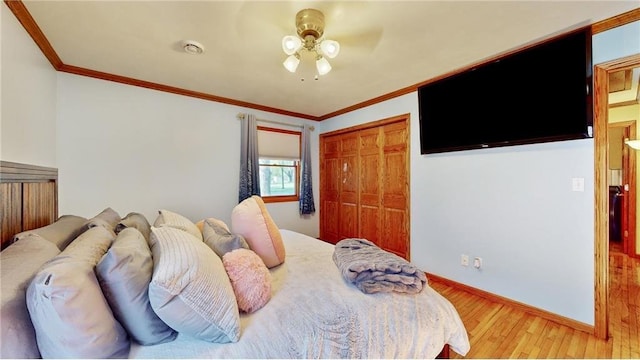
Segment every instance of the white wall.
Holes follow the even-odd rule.
[[[411,218],[411,260],[421,268],[437,275],[588,323],[593,323],[593,143],[591,139],[420,156],[417,92],[404,96],[323,122],[322,131],[331,131],[346,125],[350,126],[405,113],[411,113],[411,162],[410,166]],[[483,257],[483,271],[460,265],[460,254]],[[585,177],[585,192],[571,192],[571,177]]]
[[[428,155],[420,155],[417,93],[413,93],[327,120],[322,123],[322,133],[406,113],[411,115],[411,163],[410,167],[411,217],[411,256],[414,263],[431,273],[592,325],[594,321],[594,148],[593,139],[578,140]],[[596,35],[593,42],[594,63],[606,61],[640,51],[640,33],[637,22]],[[483,271],[459,265],[461,254],[483,257]],[[585,178],[585,192],[572,192],[572,178]]]
[[[4,2],[0,5],[1,27],[1,69],[0,154],[0,160],[56,167],[56,140],[54,135],[56,130],[56,72],[52,66]]]
[[[230,222],[230,212],[237,202],[238,147],[239,123],[235,117],[238,112],[252,112],[261,118],[298,123],[303,120],[63,73],[56,74],[8,9],[2,4],[2,159],[58,167],[60,176],[60,214],[71,213],[90,217],[109,205],[123,215],[131,211],[143,212],[152,222],[159,208],[174,210],[194,220],[210,216]],[[318,129],[313,133],[314,193],[318,205],[318,137],[320,133],[407,113],[411,115],[411,260],[427,271],[593,325],[593,141],[589,139],[423,156],[419,154],[418,109],[416,92],[315,124]],[[594,64],[640,51],[638,22],[594,36]],[[314,236],[318,234],[318,215],[303,219],[298,215],[297,203],[268,204],[274,219],[279,226]],[[462,253],[484,258],[484,269],[480,272],[458,265]],[[572,177],[585,178],[585,192],[571,192]]]
[[[592,41],[593,57],[593,65],[601,63],[635,54],[640,53],[640,20],[594,35]]]
[[[160,208],[179,212],[194,221],[207,217],[217,217],[230,224],[231,211],[238,202],[238,190],[240,121],[235,118],[239,112],[250,112],[261,118],[299,124],[304,120],[249,110],[233,106],[90,78],[61,73],[58,76],[58,112],[57,143],[60,190],[59,194],[60,214],[74,214],[91,217],[109,205],[123,216],[130,211],[141,212],[153,223]],[[267,204],[271,215],[280,227],[294,230],[316,237],[318,232],[318,216],[313,216],[302,219],[298,214],[298,203]],[[317,159],[317,130],[313,135],[314,158]],[[318,186],[316,180],[313,188],[317,195]],[[318,167],[317,160],[314,169],[317,177]]]

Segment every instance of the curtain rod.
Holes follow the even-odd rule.
[[[293,127],[302,128],[304,127],[302,125],[292,124],[284,122],[275,121],[271,120],[256,118],[256,120],[262,122],[275,124]],[[240,120],[245,118],[246,114],[242,113],[238,113],[236,118]],[[315,130],[315,126],[310,126],[310,130],[313,131]]]

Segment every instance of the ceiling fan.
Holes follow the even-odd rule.
[[[380,42],[384,31],[379,19],[385,16],[372,2],[358,1],[335,2],[331,1],[250,1],[242,2],[236,14],[236,30],[240,37],[253,44],[253,48],[260,48],[263,54],[276,55],[285,48],[273,46],[277,44],[281,45],[286,34],[300,39],[301,45],[297,52],[285,53],[287,59],[293,55],[290,61],[298,64],[294,70],[301,80],[312,78],[318,79],[317,58],[318,52],[304,49],[306,35],[312,35],[316,44],[328,38],[336,41],[339,54],[335,63],[320,49],[320,54],[334,70],[353,64],[362,64],[374,51]],[[305,36],[297,35],[302,26]],[[297,18],[303,14],[309,15],[301,20]],[[316,66],[306,66],[310,64],[316,63]],[[320,12],[320,17],[316,16]]]
[[[324,75],[330,72],[332,68],[326,57],[331,58],[335,58],[338,54],[340,50],[340,45],[337,41],[323,38],[325,23],[324,18],[324,14],[319,10],[308,8],[298,12],[296,16],[296,29],[297,35],[286,35],[282,40],[282,47],[287,57],[283,64],[286,69],[291,72],[295,72],[300,62],[300,52],[305,51],[315,53],[315,61],[317,70],[319,75]]]

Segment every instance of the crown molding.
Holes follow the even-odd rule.
[[[336,111],[320,116],[314,116],[232,99],[165,85],[84,68],[72,65],[64,64],[21,0],[3,0],[29,34],[45,56],[50,62],[55,70],[68,73],[111,81],[160,91],[248,108],[315,121],[322,121],[401,96],[416,91],[420,86],[433,80],[427,80]],[[592,33],[595,34],[636,21],[640,20],[640,7],[591,25]]]

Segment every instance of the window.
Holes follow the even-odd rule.
[[[258,127],[258,146],[261,196],[265,202],[275,202],[298,201],[299,197],[300,161],[300,148],[301,132],[263,127]]]

